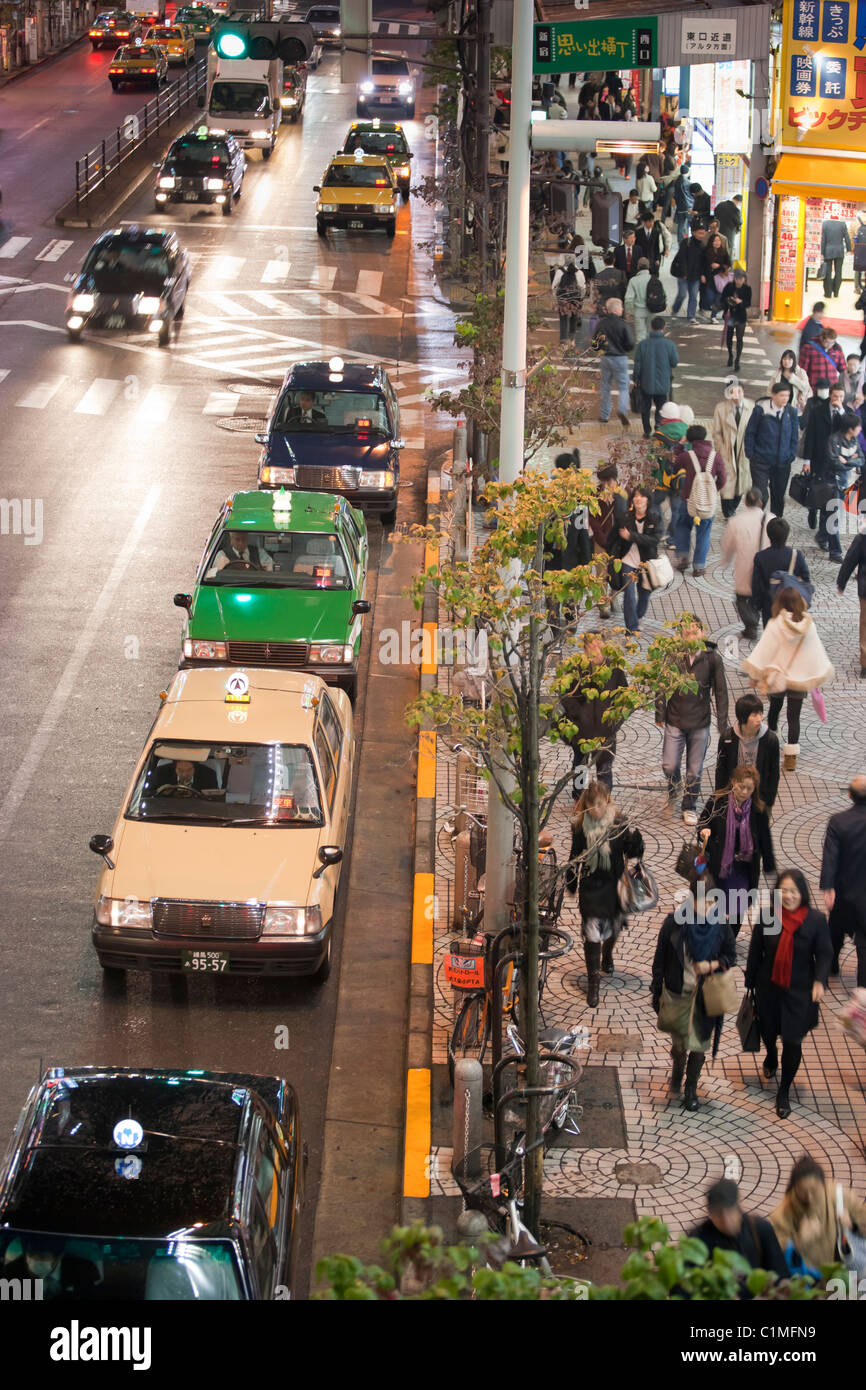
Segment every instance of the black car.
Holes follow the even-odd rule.
[[[293,65],[287,63],[284,67],[284,76],[283,93],[281,99],[281,106],[284,120],[296,123],[303,112],[305,101],[307,81],[307,71],[306,64],[301,63]]]
[[[303,362],[295,364],[286,375],[266,431],[254,437],[264,446],[259,465],[259,488],[325,491],[345,496],[357,508],[380,515],[384,525],[393,525],[396,518],[400,450],[405,446],[399,436],[399,409],[394,389],[383,367],[373,364],[344,363],[339,357],[326,362]]]
[[[360,149],[366,154],[386,156],[391,164],[394,175],[404,199],[408,199],[410,191],[411,161],[413,157],[401,124],[374,118],[368,121],[356,121],[350,126],[342,152],[346,154],[353,154]]]
[[[89,31],[88,35],[93,51],[108,47],[116,49],[120,39],[131,43],[143,38],[144,30],[140,22],[132,15],[122,10],[104,11],[97,15]]]
[[[56,1301],[270,1300],[291,1297],[293,1244],[302,1195],[304,1160],[296,1095],[282,1078],[203,1071],[82,1067],[47,1069],[21,1112],[0,1178],[0,1278],[23,1280],[24,1296]]]
[[[70,340],[79,341],[84,329],[145,331],[158,335],[159,346],[168,346],[174,321],[183,315],[190,276],[190,260],[174,232],[132,226],[104,232],[92,246],[72,287],[66,311],[66,325]]]
[[[235,201],[241,196],[246,165],[245,155],[235,139],[230,135],[216,136],[204,126],[186,133],[174,141],[163,161],[154,165],[158,172],[155,190],[156,208],[161,211],[168,202],[219,204],[225,216],[231,215]]]

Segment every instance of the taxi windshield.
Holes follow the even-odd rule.
[[[284,432],[355,433],[386,435],[390,434],[384,399],[377,393],[289,390],[281,399],[273,423],[273,429]]]
[[[225,169],[228,165],[228,156],[225,146],[211,140],[192,138],[179,140],[173,145],[166,159],[166,166],[171,167],[179,173],[200,174],[211,169]]]
[[[209,111],[213,114],[225,113],[238,115],[265,116],[269,111],[269,90],[266,85],[247,81],[215,82],[211,94]]]
[[[127,1301],[202,1300],[240,1301],[245,1297],[235,1248],[229,1240],[173,1239],[169,1242],[152,1239],[96,1239],[12,1230],[0,1232],[0,1269],[4,1278],[40,1278],[42,1300],[64,1302],[115,1299]]]
[[[371,71],[373,76],[392,76],[400,78],[409,78],[409,70],[407,62],[403,60],[386,58],[379,59],[373,58]]]
[[[359,162],[350,164],[336,164],[329,167],[324,180],[324,186],[329,187],[371,188],[380,187],[390,187],[387,168],[383,165],[368,166]]]
[[[360,147],[365,153],[386,155],[397,154],[404,154],[409,150],[403,131],[397,132],[365,131],[352,134],[347,141],[347,152],[352,153]]]
[[[176,28],[160,27],[154,27],[148,31],[148,39],[156,40],[177,39],[179,40],[183,38],[182,31]]]
[[[128,283],[162,285],[168,274],[168,259],[162,245],[150,243],[128,243],[117,237],[92,248],[85,261],[82,273],[92,277],[97,287],[122,288]]]
[[[312,826],[323,825],[322,805],[311,752],[307,746],[287,744],[241,745],[180,744],[159,740],[152,747],[133,792],[126,813],[127,819],[198,824],[281,827],[295,825]]]
[[[286,533],[275,531],[234,531],[227,529],[219,537],[206,562],[202,582],[219,586],[289,588],[309,590],[324,589],[348,590],[351,586],[350,570],[336,533]]]
[[[155,61],[155,51],[152,46],[144,45],[136,46],[124,46],[118,49],[114,57],[113,61],[123,61],[125,62],[143,60],[148,61]]]

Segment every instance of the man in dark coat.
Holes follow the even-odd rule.
[[[690,1231],[689,1235],[702,1241],[711,1253],[716,1249],[733,1251],[740,1255],[755,1269],[760,1269],[776,1274],[780,1280],[789,1278],[789,1271],[777,1237],[771,1223],[766,1219],[745,1214],[741,1209],[737,1184],[733,1180],[722,1178],[706,1190],[707,1219]],[[751,1297],[744,1284],[740,1296],[746,1300]]]
[[[860,675],[861,679],[866,678],[866,534],[859,532],[848,549],[840,569],[837,581],[837,590],[840,596],[844,593],[845,587],[855,568],[857,572],[857,584],[860,612],[859,623]]]
[[[614,249],[614,267],[622,273],[628,281],[637,273],[639,256],[635,242],[636,234],[634,230],[625,229],[623,237],[623,242]]]
[[[701,280],[705,270],[705,257],[707,241],[706,229],[699,226],[688,240],[682,241],[670,267],[671,274],[678,280],[678,288],[671,312],[675,316],[688,295],[687,316],[689,321],[694,322],[696,316]]]
[[[770,620],[774,596],[770,586],[770,578],[776,570],[788,571],[794,548],[786,544],[791,530],[783,518],[773,517],[767,524],[766,531],[770,545],[759,551],[753,561],[752,586],[752,603],[761,614],[765,626]],[[808,566],[802,553],[798,550],[793,574],[807,583],[811,582]]]
[[[833,964],[831,973],[838,973],[839,952],[846,933],[853,936],[857,953],[857,987],[866,987],[866,776],[860,775],[853,778],[848,788],[852,807],[829,818],[825,834],[820,880],[825,907],[829,914],[830,933],[833,947]]]
[[[594,761],[598,780],[604,782],[612,790],[613,780],[613,762],[616,750],[616,737],[623,720],[613,721],[605,719],[614,693],[628,684],[624,668],[613,666],[607,679],[600,687],[592,671],[567,694],[561,697],[560,702],[565,717],[578,728],[578,735],[570,740],[573,754],[573,768],[575,775],[573,794],[578,798],[586,787],[586,767]],[[584,653],[592,668],[598,669],[606,664],[603,650],[604,636],[601,632],[588,632],[582,635]],[[595,751],[583,753],[580,748],[580,742],[601,739],[603,744]],[[578,776],[578,769],[582,769],[582,775]]]
[[[689,652],[683,658],[684,670],[697,684],[697,691],[680,690],[667,699],[663,691],[658,694],[656,705],[656,725],[664,730],[662,765],[668,785],[668,799],[672,805],[680,788],[681,766],[684,754],[686,765],[685,787],[682,804],[682,817],[685,824],[697,825],[696,806],[710,733],[712,702],[715,701],[717,725],[720,732],[728,727],[728,691],[723,662],[714,643],[706,641],[706,631],[701,621],[685,613],[680,620],[680,633],[684,639],[704,643],[699,650]]]
[[[749,692],[737,699],[735,706],[735,721],[719,738],[714,785],[717,792],[730,784],[732,774],[739,764],[756,766],[760,777],[759,796],[768,809],[772,809],[777,796],[780,777],[780,747],[778,735],[763,721],[763,703],[755,693]]]
[[[826,306],[823,301],[818,301],[813,306],[810,317],[806,319],[801,332],[798,347],[798,359],[803,347],[809,342],[819,337],[824,327],[824,314]]]
[[[651,275],[657,276],[665,255],[665,235],[662,223],[654,217],[653,213],[649,212],[644,214],[635,235],[635,251],[639,259],[645,258],[649,261]]]
[[[670,399],[672,393],[673,371],[679,362],[677,347],[664,335],[665,321],[660,315],[651,319],[649,336],[637,344],[633,365],[633,380],[639,391],[644,438],[651,438],[650,411],[655,406],[655,422],[658,427],[661,407]]]
[[[845,222],[837,218],[829,218],[822,221],[820,251],[824,269],[824,291],[826,299],[838,298],[842,280],[842,270],[845,253],[852,249],[848,228]]]
[[[742,226],[742,195],[735,195],[732,199],[723,201],[715,206],[715,217],[718,221],[720,233],[725,237],[730,247],[734,247],[734,241]]]
[[[624,298],[626,287],[626,278],[623,272],[614,266],[614,250],[607,250],[603,256],[604,269],[594,278],[593,287],[594,300],[599,317],[604,313],[604,307],[608,298]]]
[[[775,382],[768,397],[758,398],[749,420],[743,446],[750,463],[753,482],[760,490],[765,505],[769,494],[771,509],[775,517],[782,518],[792,463],[797,451],[799,424],[796,410],[791,404],[791,388],[786,382]]]

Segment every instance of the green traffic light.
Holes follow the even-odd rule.
[[[228,32],[219,35],[216,45],[217,51],[220,56],[230,59],[246,57],[247,45],[245,38],[238,33]]]

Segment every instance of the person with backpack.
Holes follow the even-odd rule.
[[[787,701],[788,740],[783,749],[785,771],[795,771],[799,752],[800,718],[805,694],[818,689],[833,679],[834,671],[802,593],[792,586],[780,589],[773,603],[770,618],[758,643],[741,665],[760,695],[769,697],[768,725],[773,732],[777,732],[782,706]]]
[[[792,575],[798,586],[803,586],[802,593],[811,601],[811,580],[808,566],[802,553],[787,544],[791,528],[783,518],[773,517],[766,523],[767,546],[758,550],[753,563],[751,585],[752,604],[762,619],[765,627],[769,623],[774,600],[786,580],[785,576]]]
[[[759,615],[752,602],[752,581],[754,558],[764,543],[771,517],[768,509],[762,510],[761,494],[756,488],[749,488],[745,495],[745,508],[740,514],[729,518],[722,537],[721,554],[724,563],[734,562],[734,602],[739,617],[743,624],[742,635],[748,640],[757,640]]]
[[[657,278],[669,247],[670,238],[662,222],[654,217],[653,212],[645,212],[642,217],[641,224],[636,231],[635,246],[639,258],[646,257],[649,261],[651,277]],[[657,304],[652,311],[658,313],[666,312],[667,304],[665,292],[659,279],[658,284],[662,300],[658,303],[658,294],[656,293]]]
[[[744,335],[747,322],[747,313],[752,301],[752,289],[746,282],[746,271],[735,267],[732,281],[724,285],[719,298],[719,302],[725,319],[725,342],[728,353],[727,365],[739,373]],[[733,345],[736,337],[736,355],[734,359]]]
[[[721,504],[723,516],[727,519],[733,517],[741,498],[751,487],[751,470],[744,446],[745,434],[753,408],[753,403],[745,399],[743,387],[735,376],[727,379],[724,399],[715,406],[711,429],[713,446],[724,461],[726,472],[726,482],[721,491]]]
[[[703,426],[693,425],[687,430],[685,442],[679,446],[674,456],[674,461],[683,465],[684,471],[681,494],[686,510],[679,518],[674,538],[677,557],[674,567],[683,572],[688,571],[693,537],[694,541],[693,573],[697,577],[704,575],[710,543],[713,520],[718,509],[719,489],[724,486],[727,477],[724,461],[707,439],[707,432]]]
[[[657,512],[651,508],[652,488],[640,486],[633,490],[628,511],[620,521],[615,537],[610,546],[611,556],[622,561],[618,576],[622,583],[624,618],[626,629],[632,635],[639,635],[641,621],[647,610],[651,590],[642,567],[646,561],[656,559],[662,532],[661,520]]]
[[[582,323],[581,312],[585,288],[585,278],[582,270],[577,267],[574,255],[567,257],[565,264],[556,268],[551,286],[559,317],[559,332],[560,344],[573,344],[577,329]]]
[[[651,320],[649,336],[638,342],[633,365],[633,380],[638,392],[644,437],[651,438],[650,419],[651,407],[655,405],[655,423],[658,428],[661,409],[667,402],[672,392],[673,372],[679,361],[677,348],[664,334],[665,323],[663,318],[655,317]]]
[[[662,515],[664,502],[670,504],[666,532],[666,541],[669,548],[673,548],[676,522],[682,507],[680,491],[684,470],[682,465],[673,461],[673,455],[678,445],[684,440],[689,425],[694,423],[694,415],[690,407],[668,400],[657,413],[655,428],[651,437],[653,460],[652,477],[654,485],[653,507]]]
[[[753,482],[760,489],[763,501],[769,496],[772,511],[778,518],[783,515],[792,462],[796,456],[799,432],[799,423],[796,410],[791,404],[791,388],[787,382],[775,382],[769,397],[758,398],[748,423],[744,443],[745,452],[750,462]]]
[[[833,489],[832,494],[821,504],[817,536],[817,542],[822,550],[826,549],[831,562],[841,564],[843,559],[840,536],[841,524],[844,514],[844,493],[848,483],[851,469],[857,469],[859,475],[864,463],[864,455],[858,440],[861,422],[858,414],[846,411],[843,415],[838,428],[831,434],[827,443],[823,479],[828,489]]]
[[[635,342],[639,344],[648,336],[650,315],[646,301],[646,291],[650,278],[649,262],[644,256],[638,260],[637,272],[629,281],[624,300],[625,311],[634,324]]]

